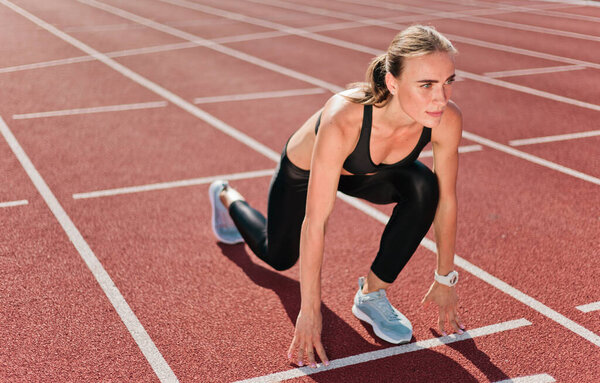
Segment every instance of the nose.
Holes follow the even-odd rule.
[[[447,104],[448,100],[448,96],[447,91],[444,86],[439,86],[433,93],[433,100],[432,100],[435,105],[445,106]]]

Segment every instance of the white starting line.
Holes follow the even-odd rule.
[[[592,130],[594,131],[581,132],[577,133],[565,134],[549,136],[533,138],[513,140],[509,141],[509,145],[514,146],[519,146],[533,144],[561,141],[582,138],[597,136],[600,136],[600,130]]]
[[[19,200],[17,201],[12,201],[4,202],[0,202],[0,208],[14,207],[16,206],[27,205],[29,201],[25,200]]]
[[[538,375],[533,375],[514,378],[495,382],[496,383],[551,383],[557,381],[553,377],[547,374],[536,374]]]
[[[432,348],[457,342],[502,332],[512,330],[533,324],[525,319],[518,319],[478,328],[467,331],[461,335],[453,334],[447,336],[420,341],[355,355],[330,361],[330,365],[326,367],[322,365],[315,369],[308,367],[297,368],[285,371],[239,381],[234,383],[258,383],[277,382],[309,375],[376,360],[403,354]]]

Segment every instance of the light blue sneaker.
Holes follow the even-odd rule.
[[[386,292],[382,289],[368,294],[363,294],[362,289],[365,279],[363,276],[358,279],[359,288],[355,296],[352,311],[357,318],[372,325],[374,331],[377,336],[391,343],[397,344],[410,342],[412,336],[412,326],[409,320],[405,316],[392,306],[386,296]]]
[[[220,200],[219,195],[222,190],[228,186],[228,182],[223,180],[217,180],[212,182],[209,188],[209,196],[212,208],[212,228],[215,235],[220,242],[227,244],[235,244],[245,242],[232,220],[227,209]]]

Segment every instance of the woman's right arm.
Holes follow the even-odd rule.
[[[308,189],[306,211],[301,231],[300,248],[300,273],[301,307],[296,323],[294,338],[288,352],[288,358],[294,363],[293,353],[297,350],[297,364],[303,366],[303,359],[307,359],[311,367],[316,367],[314,349],[323,363],[328,364],[328,359],[321,341],[322,318],[321,313],[321,272],[326,224],[335,202],[339,178],[344,160],[351,151],[359,131],[346,128],[352,117],[352,106],[345,100],[334,100],[325,108],[313,151]]]

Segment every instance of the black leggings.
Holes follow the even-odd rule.
[[[415,251],[431,225],[435,215],[439,196],[437,176],[418,160],[400,167],[384,168],[373,175],[340,175],[338,190],[348,195],[356,197],[378,204],[397,203],[382,235],[379,250],[371,266],[376,276],[385,282],[392,283]],[[305,213],[308,181],[310,172],[299,168],[289,160],[284,149],[279,165],[271,182],[269,194],[267,219],[244,201],[236,201],[229,206],[229,213],[245,241],[256,255],[276,270],[285,270],[291,267],[298,261],[299,253],[301,228]]]

